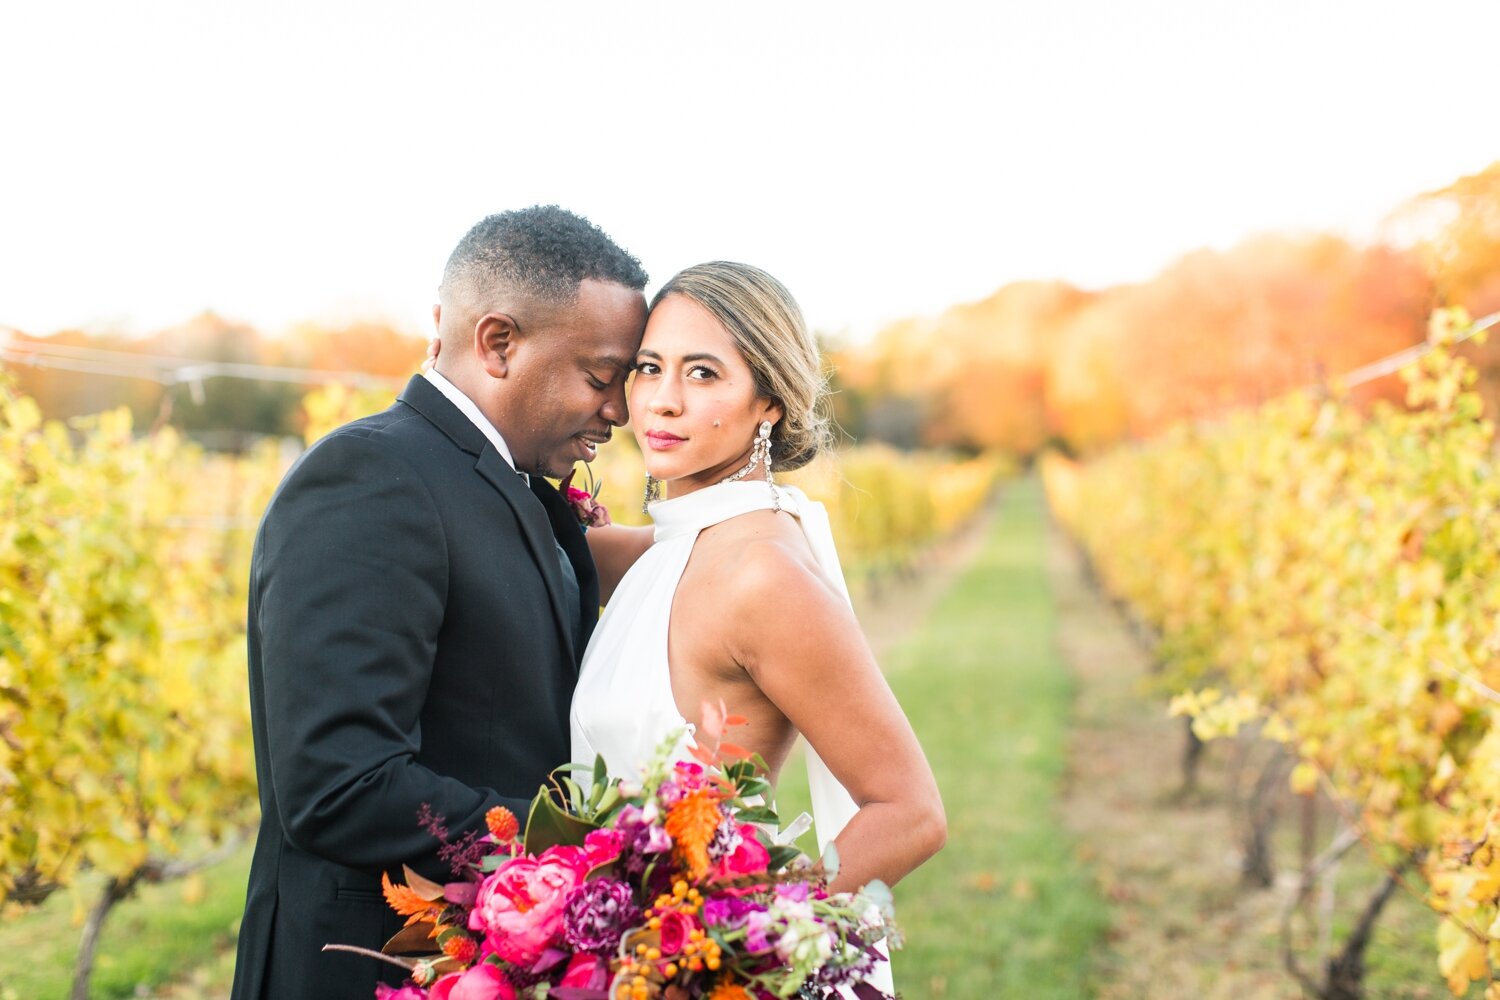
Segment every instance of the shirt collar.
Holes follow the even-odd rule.
[[[507,464],[515,469],[515,462],[511,452],[503,437],[490,420],[486,418],[472,399],[434,368],[429,368],[422,374],[475,425],[495,448]],[[529,484],[529,475],[518,471],[519,475]]]

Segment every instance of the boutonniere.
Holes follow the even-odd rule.
[[[596,498],[602,484],[595,482],[591,469],[585,462],[588,478],[589,490],[573,487],[572,482],[577,471],[576,467],[567,474],[559,483],[559,491],[574,513],[583,528],[608,526],[612,523],[606,507],[598,502]]]

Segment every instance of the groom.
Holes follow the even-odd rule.
[[[262,820],[249,880],[233,988],[233,1000],[372,1000],[377,979],[399,984],[402,970],[371,959],[320,949],[329,942],[379,949],[403,922],[381,899],[381,874],[408,864],[430,877],[451,878],[417,812],[425,805],[446,824],[451,840],[483,829],[486,810],[504,804],[521,819],[549,771],[570,759],[568,709],[582,651],[598,614],[598,582],[578,520],[544,476],[562,476],[627,419],[623,384],[644,329],[646,275],[637,261],[584,219],[551,205],[490,216],[466,234],[447,262],[434,315],[443,350],[435,370],[413,378],[390,409],[335,430],[292,466],[264,514],[252,560],[248,629],[250,694]]]

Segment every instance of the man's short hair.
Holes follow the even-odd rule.
[[[564,306],[576,301],[580,282],[589,279],[615,283],[641,291],[649,280],[638,259],[618,246],[602,230],[584,218],[553,204],[493,214],[474,225],[456,246],[445,267],[442,281],[444,294],[460,298],[487,297],[493,290],[502,289],[545,304]]]

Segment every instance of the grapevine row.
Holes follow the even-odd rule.
[[[1500,744],[1500,491],[1494,426],[1482,417],[1473,367],[1450,348],[1467,324],[1462,314],[1440,312],[1430,328],[1433,351],[1402,373],[1408,384],[1407,407],[1379,406],[1366,415],[1340,399],[1299,393],[1207,425],[1181,426],[1146,444],[1123,447],[1081,467],[1054,456],[1043,469],[1054,512],[1085,550],[1103,587],[1159,634],[1160,682],[1201,738],[1227,735],[1250,723],[1295,755],[1292,787],[1305,795],[1321,788],[1343,804],[1355,828],[1394,873],[1410,867],[1421,875],[1414,886],[1441,915],[1438,966],[1456,996],[1484,981],[1490,1000],[1500,999]]]

